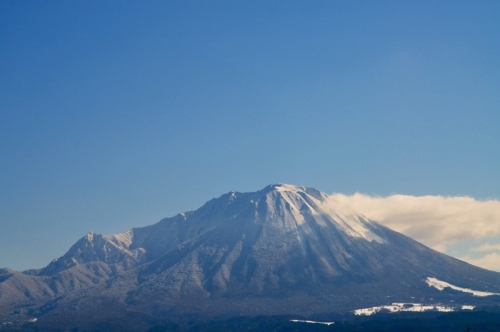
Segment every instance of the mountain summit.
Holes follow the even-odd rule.
[[[73,245],[65,255],[53,261],[43,269],[18,272],[5,269],[0,271],[0,311],[40,318],[81,316],[85,312],[102,320],[129,312],[158,317],[192,314],[206,316],[225,315],[290,314],[307,315],[332,312],[347,312],[361,308],[400,302],[450,303],[471,305],[497,303],[500,290],[500,274],[478,268],[430,249],[407,237],[362,216],[337,202],[334,198],[315,189],[284,184],[269,185],[260,191],[248,193],[231,192],[209,201],[197,210],[178,214],[150,226],[132,229],[124,233],[109,236],[89,233]],[[480,298],[459,290],[472,289],[492,296]],[[456,287],[441,288],[445,284]]]
[[[290,248],[299,245],[304,256],[309,245],[319,246],[325,229],[335,230],[332,240],[340,236],[384,243],[380,226],[350,211],[346,213],[344,209],[328,196],[314,189],[283,184],[266,186],[263,190],[253,193],[242,193],[232,192],[210,201],[198,210],[180,214],[173,218],[165,219],[149,227],[133,229],[121,234],[109,236],[91,233],[82,238],[61,258],[56,259],[39,273],[39,275],[51,275],[77,265],[98,261],[110,264],[120,264],[127,268],[157,259],[170,249],[188,240],[204,233],[218,231],[222,233],[218,240],[218,245],[224,246],[226,241],[248,244],[253,241],[252,245],[256,250],[255,244],[271,242],[281,246],[287,244]],[[346,252],[347,248],[343,248],[338,252]],[[329,270],[335,270],[330,265]]]

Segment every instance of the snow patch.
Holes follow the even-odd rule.
[[[133,234],[132,230],[125,231],[127,232],[109,236],[103,236],[103,237],[119,246],[123,248],[127,248],[132,244],[133,240]]]
[[[334,324],[334,322],[323,322],[307,320],[289,320],[292,322],[310,323],[314,324],[318,324],[329,325],[327,326]]]
[[[381,311],[387,311],[391,313],[402,312],[424,312],[428,311],[449,312],[455,311],[456,309],[455,307],[440,305],[427,305],[416,303],[392,303],[392,305],[377,306],[369,308],[358,309],[354,311],[354,315],[366,315],[368,316],[377,313]]]
[[[88,234],[87,232],[86,239],[90,242],[92,242],[94,238],[95,233],[93,232],[89,232]]]
[[[449,288],[459,291],[467,293],[471,293],[474,296],[478,296],[482,297],[494,295],[500,295],[499,293],[494,293],[482,291],[479,291],[461,287],[455,286],[444,281],[439,280],[435,278],[427,277],[426,282],[429,286],[430,287],[434,287],[441,291],[448,287]]]
[[[298,187],[293,185],[287,184],[277,184],[279,185],[275,185],[275,189],[280,192],[292,192],[297,193],[301,191],[305,191],[305,188],[303,187]]]

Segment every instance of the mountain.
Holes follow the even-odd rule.
[[[357,309],[385,305],[395,302],[465,305],[499,305],[500,273],[484,270],[435,251],[405,236],[366,218],[339,204],[334,198],[315,189],[279,184],[251,193],[231,192],[208,202],[197,210],[179,214],[150,226],[132,229],[124,233],[108,236],[90,233],[75,243],[66,254],[41,269],[18,272],[6,269],[0,270],[0,321],[38,319],[37,323],[49,326],[81,325],[113,322],[129,328],[138,322],[187,315],[202,317],[293,314],[307,317],[327,313],[353,312]],[[476,296],[467,290],[478,291],[490,296]]]

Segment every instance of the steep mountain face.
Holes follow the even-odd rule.
[[[331,213],[327,196],[314,190],[289,186],[272,186],[257,194],[231,194],[226,218],[220,220],[209,229],[185,242],[157,259],[139,274],[141,281],[177,274],[181,271],[188,271],[194,285],[184,286],[189,288],[200,287],[200,291],[224,291],[236,287],[252,292],[281,288],[334,278],[355,275],[359,277],[368,276],[375,267],[370,265],[364,257],[373,256],[375,249],[385,245],[384,228],[359,216],[335,215]]]
[[[185,313],[196,313],[204,315],[231,314],[299,314],[306,315],[325,312],[342,311],[383,304],[389,301],[412,301],[416,298],[428,301],[454,301],[472,304],[481,301],[470,295],[454,291],[442,291],[429,286],[425,279],[432,277],[461,287],[500,293],[500,274],[475,267],[434,251],[373,221],[368,220],[336,202],[333,198],[314,189],[287,185],[271,185],[258,192],[248,193],[231,192],[208,202],[198,210],[180,214],[147,227],[133,229],[121,234],[109,236],[90,233],[74,244],[66,254],[42,269],[22,273],[4,269],[0,270],[0,311],[36,316],[65,315],[105,309],[113,314],[129,310],[146,313],[160,317]],[[480,303],[497,303],[498,297],[492,296]]]

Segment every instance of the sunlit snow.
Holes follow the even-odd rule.
[[[455,308],[450,306],[438,305],[427,305],[416,303],[392,303],[392,305],[377,306],[368,308],[358,309],[354,311],[355,315],[371,315],[377,313],[381,311],[387,311],[391,313],[402,312],[423,312],[430,311],[447,312],[451,312],[455,310]],[[473,310],[473,306],[466,306],[469,307],[467,308],[472,307]],[[464,309],[465,305],[461,308]]]
[[[132,244],[133,240],[133,234],[132,230],[131,230],[126,231],[126,232],[109,236],[102,236],[105,238],[110,241],[111,241],[121,247],[123,247],[127,248]]]
[[[358,215],[353,211],[347,207],[339,204],[337,200],[330,196],[323,194],[320,199],[307,194],[307,188],[284,184],[280,184],[274,188],[281,193],[283,198],[291,207],[291,213],[299,225],[304,225],[305,221],[304,217],[301,213],[302,205],[306,205],[315,221],[320,225],[327,226],[327,224],[332,223],[340,230],[346,234],[352,237],[365,239],[370,242],[374,241],[382,244],[386,243],[386,240],[377,235],[370,230],[366,225],[371,225],[376,226],[372,222]],[[308,201],[302,198],[305,193],[308,197]]]
[[[333,322],[322,322],[307,320],[289,320],[292,322],[298,322],[307,323],[318,324],[331,325],[335,323]]]
[[[496,295],[500,295],[499,293],[494,293],[469,289],[456,286],[453,285],[443,281],[433,278],[427,277],[426,282],[430,287],[434,287],[441,291],[448,287],[449,288],[459,291],[467,293],[470,293],[475,296],[485,297],[486,296]]]

